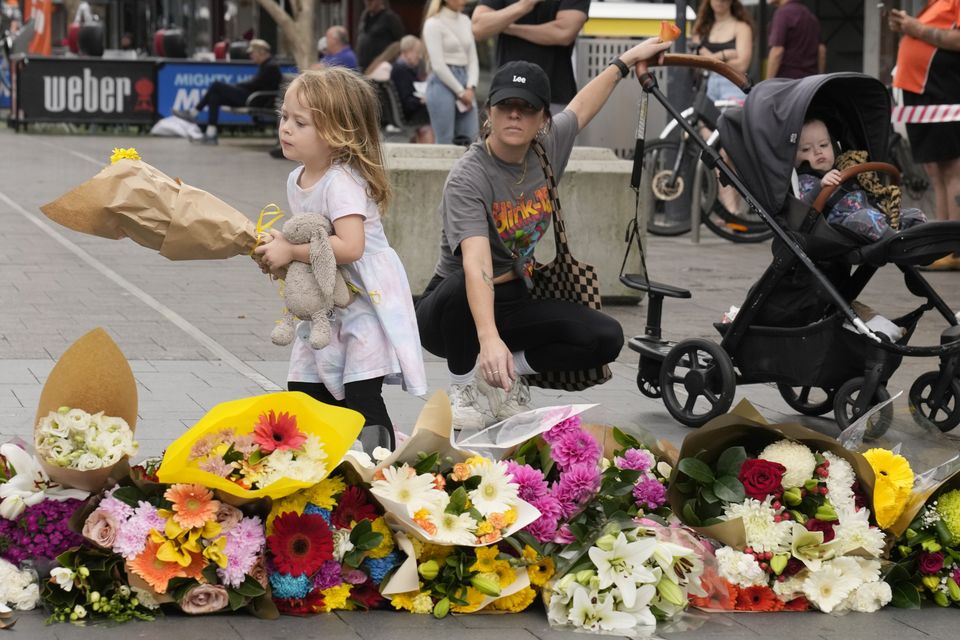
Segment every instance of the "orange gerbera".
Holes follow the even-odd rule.
[[[220,507],[220,502],[213,499],[213,493],[203,485],[187,484],[177,484],[170,487],[164,492],[164,498],[172,503],[172,507],[174,512],[173,519],[177,524],[186,529],[190,529],[203,527],[206,523],[214,520]]]
[[[737,587],[717,574],[715,570],[709,567],[705,568],[701,577],[701,585],[708,595],[702,597],[690,597],[690,605],[706,610],[723,610],[727,611],[734,610],[739,592]]]
[[[158,593],[165,593],[170,579],[179,576],[182,568],[175,562],[167,562],[156,558],[161,543],[155,541],[148,537],[143,551],[129,563],[130,570],[143,579]]]
[[[210,564],[206,558],[200,553],[191,553],[191,564],[185,567],[179,566],[180,571],[177,577],[182,577],[195,579],[202,583],[207,582],[202,573],[205,568]]]
[[[768,586],[753,586],[740,589],[736,605],[737,610],[769,612],[783,610],[784,604]]]
[[[784,611],[806,611],[810,609],[809,601],[803,596],[795,598],[784,604]]]

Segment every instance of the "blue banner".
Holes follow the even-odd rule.
[[[9,109],[11,105],[11,95],[10,91],[11,81],[11,75],[10,70],[5,57],[0,62],[0,109]]]
[[[255,75],[257,68],[255,64],[239,62],[216,63],[202,62],[160,62],[157,74],[157,111],[160,118],[171,116],[173,110],[189,110],[195,108],[210,85],[217,81],[232,84],[249,80]],[[220,124],[252,124],[250,116],[230,113],[225,110],[220,113]],[[286,74],[296,74],[296,66],[283,66],[282,71]],[[205,124],[208,115],[205,109],[198,117],[198,124]]]

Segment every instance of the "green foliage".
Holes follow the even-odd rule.
[[[713,468],[697,457],[690,457],[680,460],[677,467],[679,473],[676,482],[676,488],[685,498],[680,514],[684,522],[693,526],[706,526],[718,522],[723,512],[724,504],[742,502],[746,497],[743,485],[737,477],[743,463],[747,458],[747,453],[743,446],[734,446],[722,451]]]

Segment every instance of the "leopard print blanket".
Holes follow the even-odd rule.
[[[884,185],[877,173],[872,171],[861,173],[856,177],[861,188],[868,193],[871,199],[880,209],[884,213],[891,228],[895,230],[900,230],[901,191],[898,185]],[[868,162],[867,150],[851,150],[843,153],[838,157],[835,163],[835,168],[842,171],[849,167]]]

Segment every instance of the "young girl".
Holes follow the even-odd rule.
[[[287,88],[280,114],[279,137],[284,156],[302,164],[288,176],[287,189],[290,212],[294,215],[310,212],[323,214],[331,220],[334,231],[329,240],[338,264],[345,266],[357,297],[346,309],[337,309],[332,322],[332,337],[329,346],[314,351],[304,337],[309,334],[309,323],[301,323],[293,348],[288,376],[288,390],[302,391],[323,402],[348,407],[364,415],[367,426],[382,425],[394,433],[382,396],[382,383],[402,383],[411,394],[422,395],[427,391],[421,348],[410,288],[400,258],[387,242],[380,219],[391,196],[380,144],[377,97],[371,85],[359,76],[341,67],[302,72]],[[309,263],[309,245],[291,245],[276,230],[270,240],[257,248],[262,267],[276,275],[293,260]]]

